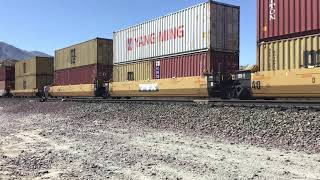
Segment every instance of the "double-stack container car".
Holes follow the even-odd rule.
[[[20,61],[15,64],[15,90],[13,91],[13,95],[16,96],[36,96],[43,91],[44,86],[52,85],[53,81],[53,57],[33,57],[32,59],[23,61]]]
[[[263,98],[267,99],[282,98],[320,98],[320,10],[320,0],[257,0],[258,22],[257,45],[258,53],[257,64],[260,70],[254,73],[250,71],[246,71],[235,74],[234,81],[225,80],[219,81],[224,78],[213,75],[208,77],[209,92],[210,96],[214,96],[217,89],[227,96],[235,96],[244,98]],[[214,81],[218,79],[218,82]]]
[[[15,68],[14,64],[4,65],[6,64],[0,64],[0,97],[10,95],[11,91],[14,90],[15,86]]]
[[[207,96],[207,82],[204,74],[210,72],[219,72],[230,73],[239,69],[239,25],[240,7],[211,1],[201,4],[178,11],[134,26],[114,32],[113,38],[114,42],[114,63],[113,82],[110,87],[110,92],[112,96],[197,96],[202,97]]]
[[[320,97],[320,92],[317,85],[320,81],[319,77],[320,55],[320,0],[257,0],[258,28],[257,34],[258,44],[258,54],[257,63],[260,68],[260,72],[253,74],[252,79],[253,93],[255,97]]]
[[[54,74],[54,86],[50,88],[51,94],[53,96],[63,96],[67,97],[76,96],[107,96],[106,91],[106,84],[112,80],[113,55],[112,40],[108,39],[98,38],[94,39],[65,48],[55,51]]]

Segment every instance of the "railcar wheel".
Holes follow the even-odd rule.
[[[105,91],[102,95],[103,100],[104,99],[107,99],[108,96],[106,92]]]

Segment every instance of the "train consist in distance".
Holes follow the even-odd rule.
[[[210,1],[197,5],[124,29],[114,32],[113,40],[98,38],[55,51],[54,61],[50,60],[43,62],[45,66],[54,68],[47,68],[47,72],[39,72],[39,68],[30,66],[44,66],[36,63],[22,62],[16,64],[15,89],[8,83],[4,82],[3,95],[32,96],[43,94],[44,86],[50,86],[49,94],[53,97],[94,97],[113,98],[146,97],[183,97],[206,98],[217,97],[221,98],[256,99],[299,98],[320,98],[320,23],[320,4],[318,0],[301,0],[290,3],[286,0],[257,0],[258,15],[257,48],[257,65],[247,70],[239,71],[239,47],[240,7],[232,5]],[[0,76],[0,80],[6,81]],[[12,78],[7,80],[12,82]]]

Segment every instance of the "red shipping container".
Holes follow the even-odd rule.
[[[0,90],[6,90],[7,89],[14,90],[15,86],[15,81],[0,81]]]
[[[182,55],[164,58],[153,61],[153,79],[161,79],[177,77],[183,77],[200,76],[207,72],[222,72],[224,73],[233,72],[239,69],[239,57],[238,53],[220,52],[212,52],[210,56],[209,51],[194,53],[192,54]]]
[[[54,85],[68,85],[87,84],[93,84],[97,80],[109,81],[112,77],[112,65],[95,64],[73,68],[58,70],[54,72]]]
[[[264,42],[276,40],[296,37],[320,33],[320,0],[257,0],[257,8],[258,14],[257,21],[258,28],[257,33],[258,37],[258,42]]]
[[[0,66],[0,81],[14,81],[15,79],[15,67],[13,66]]]

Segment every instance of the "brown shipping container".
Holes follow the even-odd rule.
[[[6,66],[0,65],[0,81],[14,81],[15,77],[15,67],[13,66]]]
[[[258,38],[258,42],[266,41],[270,41],[283,39],[320,33],[320,0],[257,0],[257,20],[258,28],[257,32]]]
[[[259,66],[261,71],[284,70],[293,69],[297,69],[302,68],[306,59],[310,63],[311,61],[319,63],[320,57],[320,36],[318,33],[317,35],[305,36],[303,37],[287,39],[283,40],[273,41],[266,43],[260,43],[258,53],[259,53],[258,58]]]
[[[239,57],[238,53],[222,52],[211,52],[211,59],[208,51],[203,52],[164,58],[153,61],[153,79],[161,79],[177,77],[182,77],[201,76],[207,72],[233,72],[239,69]]]
[[[15,89],[18,90],[25,90],[40,89],[44,87],[45,85],[49,85],[53,83],[53,76],[51,75],[26,75],[28,76],[16,77],[15,84]]]
[[[65,69],[58,70],[54,72],[54,84],[57,85],[68,85],[87,84],[93,84],[97,80],[110,81],[112,77],[112,72],[113,66],[111,65],[98,64],[94,64],[92,65],[82,66],[73,68]]]
[[[114,65],[113,70],[113,82],[135,81],[146,80],[151,80],[152,78],[152,61],[148,60],[142,62],[138,62],[127,64],[122,64]]]
[[[16,63],[15,68],[15,75],[16,77],[20,77],[34,75],[48,75],[53,76],[53,57],[34,57],[30,60],[22,61]]]
[[[54,70],[56,71],[64,69],[74,68],[84,66],[95,64],[110,65],[114,64],[113,63],[113,49],[112,40],[108,39],[99,38],[95,38],[95,39],[84,42],[65,48],[58,50],[55,51],[55,63]]]
[[[225,51],[232,52],[239,51],[240,29],[240,8],[235,6],[229,5],[223,3],[215,2],[212,1],[211,5],[211,9],[212,13],[210,17],[211,19],[210,24],[211,24],[210,28],[211,32],[211,48],[208,48],[218,51]]]

